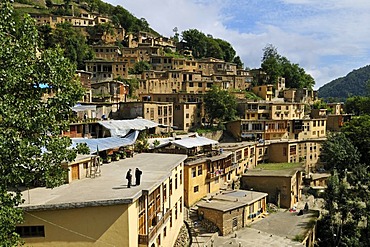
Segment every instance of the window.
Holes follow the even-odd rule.
[[[170,179],[169,186],[169,191],[171,197],[172,194],[172,179]]]
[[[233,218],[232,226],[235,227],[237,227],[238,223],[237,222],[237,218]]]
[[[201,175],[202,175],[202,165],[198,166],[198,176]]]
[[[192,176],[193,178],[196,177],[196,167],[193,167],[192,170]]]
[[[194,186],[194,193],[199,192],[199,186],[197,185],[198,186]]]
[[[167,231],[166,227],[164,227],[163,232],[163,236],[166,237],[167,235]]]
[[[194,87],[194,83],[192,82],[190,82],[189,85],[189,87]]]
[[[177,189],[178,179],[178,174],[175,174],[175,189]]]
[[[186,113],[186,118],[189,118],[189,113]]]
[[[18,233],[22,238],[39,237],[45,237],[45,233],[44,226],[19,226],[17,227],[16,228],[16,233]]]
[[[180,186],[182,183],[182,170],[180,170]]]
[[[167,195],[167,186],[165,183],[163,186],[163,201],[166,201]]]
[[[178,217],[178,213],[177,204],[176,202],[174,206],[175,210],[175,221]]]
[[[180,213],[182,213],[182,197],[180,197],[179,203]]]
[[[170,221],[170,227],[172,227],[172,210],[171,210],[169,215]]]
[[[198,83],[198,87],[202,87],[202,83]]]

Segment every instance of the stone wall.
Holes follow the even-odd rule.
[[[206,219],[210,221],[217,226],[219,230],[221,235],[227,235],[238,229],[242,228],[243,226],[243,217],[242,208],[224,212],[213,209],[203,208],[199,208],[198,211],[199,211],[199,215],[203,215],[204,219]],[[237,225],[236,227],[233,227],[233,223],[234,219],[236,219]]]

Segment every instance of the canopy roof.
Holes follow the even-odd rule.
[[[132,145],[134,144],[139,134],[139,131],[135,131],[123,138],[119,137],[115,137],[99,138],[95,139],[75,138],[71,138],[72,140],[73,146],[78,145],[76,144],[86,143],[90,151],[90,155],[97,152],[97,150],[101,151]]]
[[[104,127],[109,130],[112,137],[122,137],[127,135],[130,131],[131,130],[145,130],[146,128],[150,128],[157,127],[159,124],[149,120],[137,118],[138,119],[124,120],[117,120],[101,121],[97,122]]]
[[[218,142],[214,140],[204,137],[196,136],[198,137],[194,137],[184,138],[180,140],[178,140],[172,141],[172,144],[181,148],[185,148],[186,149],[203,146],[208,145],[214,145],[218,144]]]

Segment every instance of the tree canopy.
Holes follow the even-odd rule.
[[[0,145],[1,149],[0,160],[0,246],[14,246],[19,239],[14,232],[16,224],[22,223],[22,211],[16,207],[23,201],[20,195],[21,190],[32,186],[36,181],[50,187],[61,185],[65,182],[66,170],[61,166],[62,162],[75,160],[77,149],[70,149],[71,143],[69,138],[60,136],[61,132],[69,126],[68,117],[71,113],[71,108],[83,95],[83,89],[80,83],[74,79],[75,65],[63,56],[63,52],[60,48],[52,49],[44,49],[40,44],[40,39],[33,20],[27,15],[20,23],[14,19],[13,10],[9,1],[1,1],[0,6],[0,47],[0,98]],[[53,92],[53,96],[43,98],[46,88]]]
[[[333,134],[329,135],[327,140],[323,145],[320,157],[322,161],[326,163],[326,168],[331,172],[331,176],[327,182],[327,188],[325,194],[325,210],[322,218],[318,223],[318,238],[320,239],[319,246],[365,246],[370,236],[370,204],[369,177],[370,173],[368,165],[370,132],[369,133],[370,121],[370,116],[363,116],[359,118],[352,120],[349,125],[345,126],[342,133]]]
[[[306,73],[304,69],[297,64],[292,63],[285,57],[280,55],[277,50],[278,49],[271,44],[268,44],[263,50],[263,56],[261,62],[261,67],[263,71],[267,73],[268,78],[267,83],[273,84],[276,83],[279,77],[284,77],[285,81],[286,87],[291,88],[307,88],[312,89],[315,83],[315,82],[312,76]]]
[[[85,69],[84,61],[87,60],[92,59],[94,55],[91,47],[87,43],[85,37],[78,30],[73,28],[72,24],[68,22],[58,23],[55,29],[51,29],[49,25],[45,25],[38,27],[40,36],[43,40],[43,44],[44,48],[53,48],[60,47],[63,49],[63,53],[64,57],[69,58],[71,62],[76,63],[78,69]]]
[[[193,56],[196,58],[212,57],[222,59],[227,62],[233,62],[235,57],[236,53],[234,49],[231,44],[224,40],[220,39],[216,39],[209,35],[208,36],[196,29],[190,29],[182,32],[182,40],[185,42],[188,49],[192,50]],[[240,56],[239,59],[240,61]]]
[[[220,89],[219,87],[213,86],[210,91],[207,92],[204,97],[205,111],[211,125],[213,125],[215,119],[220,122],[234,120],[236,115],[236,101],[235,97],[225,90]]]

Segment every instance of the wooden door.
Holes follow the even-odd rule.
[[[75,180],[79,179],[79,166],[77,163],[76,165],[72,165],[72,170],[71,168],[72,172],[72,181]]]

